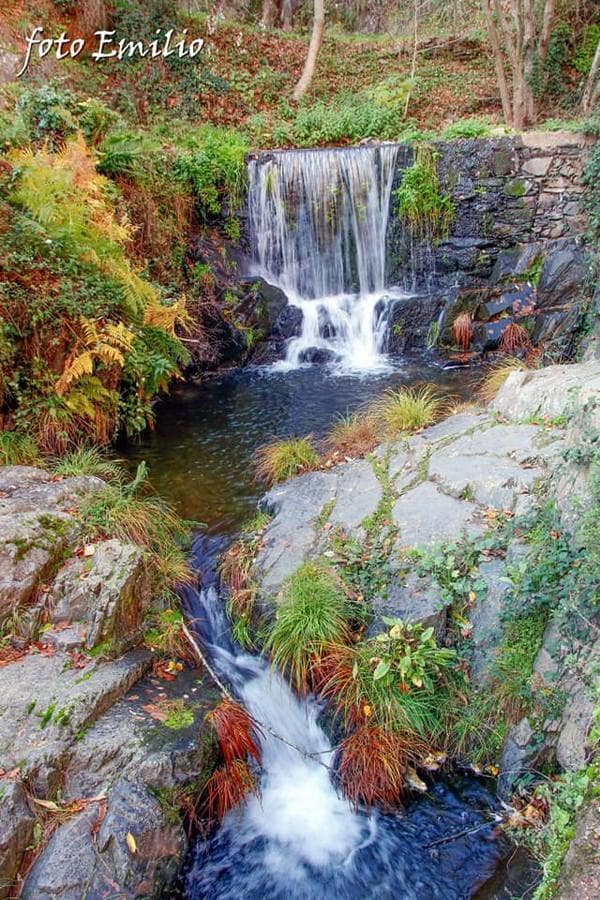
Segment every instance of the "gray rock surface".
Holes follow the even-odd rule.
[[[29,601],[35,589],[53,569],[61,558],[68,543],[74,539],[74,521],[71,513],[81,502],[82,497],[92,491],[101,489],[104,484],[99,478],[79,477],[56,479],[43,470],[26,466],[0,466],[0,622],[21,605]]]
[[[509,586],[507,582],[501,580],[506,577],[506,562],[500,559],[493,559],[481,564],[479,568],[480,576],[485,580],[487,587],[485,596],[479,600],[470,612],[469,618],[473,628],[470,639],[470,645],[472,654],[470,668],[471,678],[475,686],[483,684],[490,672],[495,652],[501,640],[502,634],[501,618],[504,598]]]
[[[443,636],[446,624],[446,609],[440,600],[436,589],[431,579],[427,577],[422,578],[412,572],[404,579],[396,577],[391,580],[386,598],[372,597],[373,618],[368,631],[369,637],[384,632],[388,627],[383,621],[383,617],[399,618],[404,621],[418,623],[426,627],[433,626],[439,639]]]
[[[490,455],[474,456],[447,455],[441,450],[432,455],[429,464],[429,474],[445,488],[448,492],[457,497],[467,496],[482,506],[506,510],[513,510],[518,493],[528,492],[537,478],[543,474],[543,470],[531,468],[525,469],[509,459],[503,460]]]
[[[574,401],[580,406],[588,399],[600,396],[600,360],[591,359],[585,362],[576,364],[551,366],[543,369],[511,373],[492,404],[492,408],[505,417],[515,420],[522,420],[530,416],[543,416],[554,418],[563,415]]]
[[[15,879],[27,847],[31,844],[33,836],[33,828],[35,819],[29,807],[24,787],[20,782],[14,782],[0,781],[0,899],[8,898],[11,893],[10,889]]]
[[[327,520],[334,525],[339,526],[351,534],[360,533],[362,522],[376,512],[383,495],[382,487],[373,470],[372,466],[368,460],[356,460],[340,467],[338,471],[338,480],[335,505]]]
[[[151,587],[145,555],[139,547],[112,539],[93,544],[94,554],[88,558],[73,558],[61,569],[53,583],[48,602],[51,622],[78,622],[84,624],[86,646],[91,648],[108,640],[115,653],[124,652],[139,641],[144,617],[151,599]]]
[[[436,486],[430,482],[425,482],[404,493],[394,504],[392,514],[394,523],[399,529],[398,545],[419,547],[428,546],[450,539],[457,539],[463,534],[475,535],[480,533],[482,529],[475,517],[477,507],[471,502],[458,500],[445,494]]]
[[[537,750],[533,744],[534,733],[527,718],[523,718],[519,723],[511,728],[505,741],[500,762],[500,773],[498,783],[498,793],[501,798],[506,801],[510,800],[511,795],[518,780],[532,764],[537,755]]]
[[[325,506],[334,499],[337,485],[337,475],[333,472],[315,472],[302,475],[284,484],[275,487],[261,500],[261,507],[275,515],[264,535],[262,548],[256,560],[256,567],[261,576],[262,586],[267,593],[274,594],[280,590],[284,582],[309,555],[317,537],[317,521]]]

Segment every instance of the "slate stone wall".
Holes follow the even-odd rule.
[[[456,214],[447,238],[416,240],[393,206],[388,234],[388,283],[398,284],[416,297],[397,304],[392,317],[397,328],[390,331],[391,352],[421,351],[431,338],[431,322],[439,323],[438,341],[448,343],[452,320],[460,311],[470,311],[475,323],[474,349],[494,349],[507,323],[523,320],[536,342],[561,341],[565,346],[579,319],[579,311],[585,298],[588,265],[583,238],[586,226],[582,172],[593,140],[574,133],[529,133],[520,136],[438,142],[438,171],[442,193],[451,195]],[[400,185],[405,168],[413,163],[413,150],[401,148],[394,190]],[[415,303],[427,308],[427,316],[415,316]]]

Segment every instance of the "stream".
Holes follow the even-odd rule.
[[[498,828],[500,805],[493,793],[493,781],[455,774],[428,783],[427,793],[409,798],[405,809],[394,814],[353,810],[335,787],[335,750],[320,723],[320,708],[314,697],[298,698],[265,658],[242,651],[232,640],[216,573],[217,558],[253,514],[262,489],[253,480],[253,457],[257,447],[273,439],[308,435],[320,440],[337,418],[365,406],[387,389],[430,382],[456,400],[471,400],[478,373],[467,368],[443,368],[425,355],[417,360],[387,358],[388,309],[403,291],[386,283],[386,235],[398,149],[392,145],[371,145],[354,148],[262,154],[248,163],[248,219],[254,271],[284,290],[290,303],[302,311],[301,331],[288,342],[283,360],[270,367],[251,367],[180,386],[157,409],[157,430],[126,451],[131,465],[146,459],[154,486],[186,518],[204,523],[194,542],[192,564],[202,574],[199,589],[183,589],[184,610],[216,672],[266,729],[261,737],[262,760],[259,796],[251,795],[243,807],[228,814],[218,828],[193,842],[183,877],[182,895],[189,900],[351,900],[399,898],[406,900],[460,900],[525,896],[531,874]],[[310,365],[316,357],[325,365]]]

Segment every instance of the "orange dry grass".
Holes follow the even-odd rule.
[[[378,443],[377,428],[377,420],[374,415],[367,413],[363,414],[355,413],[342,418],[333,425],[325,441],[325,450],[334,455],[353,457],[363,457],[374,449]]]
[[[240,759],[235,759],[217,768],[206,783],[204,795],[204,804],[209,822],[221,820],[227,813],[241,804],[250,792],[257,793],[257,787],[255,779],[245,761]]]
[[[499,346],[500,350],[508,355],[514,355],[515,351],[522,350],[529,351],[532,347],[530,335],[525,327],[516,323],[510,323],[503,332]]]
[[[217,737],[220,749],[227,765],[231,764],[236,760],[242,760],[251,755],[260,764],[260,750],[256,724],[247,711],[238,703],[225,697],[218,706],[207,714],[206,718],[212,727]]]
[[[400,805],[405,785],[406,760],[402,739],[378,726],[363,724],[341,743],[338,773],[343,791],[354,808],[378,806],[386,810],[392,810]]]
[[[472,318],[470,313],[466,312],[461,312],[454,321],[452,327],[453,338],[458,347],[463,351],[467,351],[470,346],[473,334]]]

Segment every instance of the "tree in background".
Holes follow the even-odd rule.
[[[535,122],[536,114],[535,81],[539,78],[546,59],[556,15],[556,0],[545,0],[537,3],[533,0],[482,0],[483,9],[495,64],[504,117],[507,124],[518,130],[524,129]],[[510,74],[510,80],[507,76],[507,69]]]
[[[324,28],[324,0],[314,0],[314,9],[313,28],[310,43],[304,68],[300,79],[296,86],[293,96],[295,100],[299,100],[306,92],[311,82],[313,76],[318,55],[322,44]]]
[[[586,113],[590,112],[598,102],[600,104],[600,41],[599,39],[582,95],[582,111]]]

